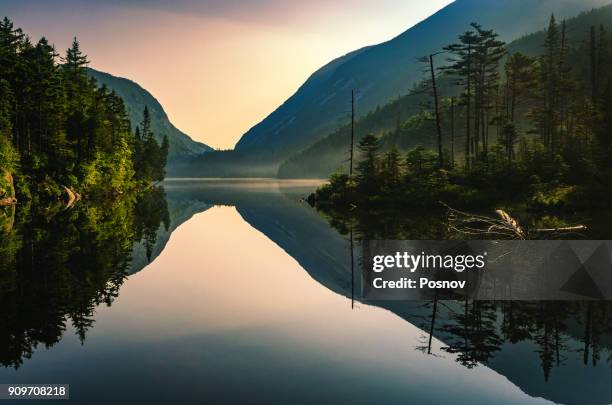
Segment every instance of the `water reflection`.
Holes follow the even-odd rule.
[[[38,346],[49,348],[59,342],[70,323],[82,344],[95,321],[94,309],[101,304],[111,306],[117,297],[130,269],[131,254],[135,243],[143,246],[149,257],[160,224],[169,227],[169,218],[163,189],[152,189],[138,196],[109,201],[99,205],[83,204],[71,210],[43,210],[40,215],[33,215],[28,206],[15,221],[14,207],[10,222],[5,222],[0,241],[0,365],[19,368]]]
[[[20,370],[0,369],[0,381],[70,382],[76,388],[75,398],[110,400],[109,392],[124,391],[126,400],[145,399],[151,401],[181,398],[187,401],[249,401],[391,403],[411,401],[469,403],[479,400],[512,403],[545,399],[566,403],[607,403],[611,401],[612,307],[607,303],[437,301],[363,303],[353,299],[360,288],[358,241],[364,226],[336,217],[343,233],[329,226],[328,220],[298,200],[314,185],[308,184],[234,181],[179,181],[165,183],[168,216],[163,215],[162,202],[155,199],[132,207],[133,218],[126,214],[112,226],[101,219],[70,225],[71,232],[58,236],[72,219],[50,226],[62,216],[42,224],[30,234],[45,234],[56,228],[55,236],[48,235],[46,245],[35,243],[38,260],[29,270],[16,260],[28,252],[23,231],[14,233],[2,246],[2,255],[13,261],[2,261],[2,291],[9,291],[10,300],[2,293],[2,358],[19,357]],[[30,350],[9,349],[4,324],[20,333]],[[61,258],[54,273],[63,283],[46,283],[42,263],[50,257]],[[70,317],[81,307],[86,319],[97,323],[83,328]],[[86,231],[94,229],[114,230],[121,223],[132,237]],[[57,334],[45,341],[36,332],[55,322]],[[76,289],[89,284],[99,287],[79,301]],[[30,320],[46,311],[58,313],[51,322]],[[36,345],[57,345],[50,351],[39,351],[26,362]],[[86,347],[79,349],[79,329],[87,331]],[[145,391],[153,384],[163,382],[163,391]],[[417,214],[420,224],[412,229],[425,231],[426,221]],[[3,281],[16,273],[21,283]],[[96,211],[110,217],[110,208]],[[89,239],[92,246],[76,249]],[[112,301],[112,308],[95,305]],[[73,212],[74,220],[85,213]],[[91,270],[80,273],[78,265]]]

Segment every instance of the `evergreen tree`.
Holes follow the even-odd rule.
[[[400,152],[394,145],[391,150],[384,155],[382,161],[382,167],[381,174],[384,184],[385,192],[389,194],[396,192],[400,184],[402,175],[402,167],[403,165],[400,156]]]
[[[506,112],[505,120],[509,122],[514,123],[516,119],[516,112],[522,103],[528,101],[532,93],[532,89],[537,85],[537,80],[535,68],[536,60],[521,53],[514,53],[508,59],[505,65],[506,85]]]
[[[377,159],[380,146],[379,141],[374,135],[370,134],[362,138],[358,145],[358,150],[360,159],[356,167],[357,174],[356,178],[359,190],[367,195],[374,195],[379,188],[378,177]]]
[[[146,105],[143,114],[143,120],[137,130],[136,138],[137,142],[136,153],[136,165],[139,178],[148,181],[161,181],[165,176],[165,168],[169,146],[168,140],[164,136],[161,147],[155,138],[151,128],[151,118],[149,110]]]
[[[89,62],[86,55],[84,55],[80,49],[80,44],[75,36],[71,46],[66,52],[65,60],[65,68],[70,71],[76,74],[78,73],[82,73],[84,69]]]
[[[151,128],[151,118],[148,106],[145,106],[143,113],[143,120],[141,124],[141,136],[144,142],[146,143],[154,139],[154,137]]]
[[[162,180],[164,176],[165,178],[165,168],[167,163],[167,159],[169,151],[169,146],[170,148],[168,137],[165,135],[162,140],[161,151],[160,150],[161,156],[160,166],[163,171]]]
[[[455,83],[463,88],[462,97],[461,99],[466,111],[465,115],[466,119],[466,128],[465,132],[466,136],[465,147],[465,166],[469,169],[473,152],[472,133],[472,110],[474,83],[477,78],[476,61],[476,50],[479,44],[480,39],[474,30],[468,30],[459,36],[459,42],[448,46],[443,49],[453,56],[448,60],[451,64],[444,69],[452,76],[456,78]]]
[[[489,140],[489,129],[490,123],[489,114],[493,107],[493,103],[496,96],[499,78],[499,66],[500,60],[506,55],[505,42],[498,40],[498,34],[491,30],[485,30],[479,24],[471,23],[478,37],[475,52],[476,67],[477,77],[475,81],[475,120],[476,144],[475,149],[478,154],[479,150],[478,132],[480,132],[480,141],[482,144],[481,156],[486,160],[488,152]]]
[[[540,105],[534,111],[534,115],[537,129],[547,150],[550,154],[554,152],[556,139],[558,120],[558,107],[560,83],[560,73],[559,69],[561,54],[561,44],[558,26],[554,15],[552,15],[546,33],[544,46],[545,51],[540,60]]]

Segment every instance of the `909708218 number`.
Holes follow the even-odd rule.
[[[44,398],[67,399],[69,398],[69,385],[65,384],[0,384],[0,399],[29,399]]]
[[[8,386],[8,392],[9,396],[62,396],[66,394],[66,388],[62,386]]]

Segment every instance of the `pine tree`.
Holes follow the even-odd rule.
[[[507,109],[505,120],[511,122],[515,122],[516,116],[516,111],[521,102],[527,101],[530,95],[531,90],[537,85],[537,79],[535,73],[535,60],[521,53],[514,53],[508,59],[505,65]]]
[[[74,37],[71,47],[66,51],[65,62],[65,68],[71,71],[81,73],[89,62],[86,55],[84,55],[80,49],[80,45],[76,37]]]
[[[145,106],[143,113],[143,120],[141,124],[141,135],[143,142],[147,143],[148,142],[153,139],[153,135],[151,127],[151,118],[148,106]]]
[[[382,167],[381,176],[384,182],[385,192],[391,194],[396,191],[400,184],[402,173],[402,164],[399,151],[396,146],[393,146],[390,151],[385,154],[382,159]]]
[[[536,115],[537,129],[540,133],[543,141],[550,154],[554,153],[555,148],[558,119],[558,103],[560,84],[560,73],[559,71],[561,51],[561,45],[559,31],[554,14],[553,13],[546,33],[544,46],[545,48],[545,54],[541,57],[540,66],[541,104]]]
[[[167,159],[169,151],[169,142],[168,138],[165,134],[162,141],[161,150],[161,154],[162,158],[160,164],[162,168],[166,168],[165,167],[167,163]]]
[[[480,140],[482,143],[482,154],[485,162],[487,158],[489,142],[489,128],[490,122],[488,115],[493,106],[497,91],[497,85],[499,81],[499,66],[500,60],[506,55],[505,42],[498,40],[498,34],[491,30],[485,30],[478,24],[472,22],[472,26],[477,34],[478,38],[475,54],[477,77],[475,81],[475,116],[476,132],[480,130]],[[476,142],[476,151],[478,154],[478,140]],[[476,133],[476,140],[479,134]]]
[[[25,38],[25,36],[22,30],[14,27],[13,23],[6,16],[0,23],[0,80],[3,79],[9,81],[14,81],[16,71],[19,67],[19,51]]]
[[[456,78],[455,83],[463,87],[462,102],[466,109],[465,152],[465,164],[466,168],[470,168],[473,148],[472,137],[472,123],[471,119],[473,98],[473,87],[475,79],[476,68],[476,50],[480,39],[474,30],[468,30],[459,36],[459,42],[454,44],[449,45],[443,49],[453,56],[449,59],[450,65],[444,69],[452,76]]]
[[[378,189],[379,184],[378,182],[377,159],[380,146],[379,141],[374,135],[369,134],[362,138],[357,148],[359,153],[360,159],[356,167],[357,176],[356,176],[358,187],[365,195],[375,195]]]

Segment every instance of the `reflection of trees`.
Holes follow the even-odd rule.
[[[530,323],[533,330],[532,339],[537,345],[537,350],[541,364],[545,381],[548,381],[553,367],[559,367],[563,360],[561,353],[567,349],[565,342],[566,338],[561,333],[567,329],[564,321],[566,317],[570,316],[570,309],[568,303],[560,302],[542,302],[534,304],[531,313],[525,314]]]
[[[154,189],[144,195],[137,201],[135,209],[135,225],[134,229],[136,233],[136,241],[143,241],[145,247],[148,261],[151,261],[152,250],[155,244],[157,236],[157,231],[161,223],[163,223],[166,231],[170,228],[170,219],[164,190],[160,188]]]
[[[503,340],[497,332],[496,324],[497,318],[497,312],[494,304],[486,301],[472,301],[471,303],[465,300],[462,312],[453,312],[453,321],[448,323],[441,328],[452,337],[444,350],[450,353],[457,354],[457,361],[469,368],[473,368],[479,363],[485,363],[492,357],[494,353],[500,350]]]
[[[95,308],[102,304],[109,306],[114,302],[126,277],[132,248],[135,241],[145,238],[148,243],[154,243],[154,236],[161,222],[168,223],[168,213],[164,198],[163,190],[152,190],[137,198],[129,196],[100,204],[83,204],[72,210],[59,213],[47,219],[44,215],[21,215],[12,231],[0,233],[0,343],[0,363],[4,366],[19,367],[38,345],[49,347],[59,342],[70,321],[79,339],[83,342],[89,329],[93,326]]]
[[[408,216],[405,212],[391,210],[351,211],[336,211],[327,208],[323,213],[329,221],[330,225],[340,233],[344,235],[348,234],[349,228],[353,229],[357,240],[442,240],[447,238],[447,227],[444,222],[445,214],[443,210],[433,211],[412,211]]]
[[[583,361],[585,365],[591,364],[594,368],[601,359],[601,353],[602,349],[608,348],[604,343],[606,340],[609,344],[612,333],[612,314],[607,302],[590,302],[580,307],[579,312],[583,318],[582,323],[584,327],[584,331],[581,340],[583,344]],[[609,363],[612,363],[612,357],[609,357],[605,360]]]
[[[602,350],[610,351],[612,347],[612,317],[610,309],[612,302],[489,302],[485,301],[439,302],[435,301],[431,304],[423,304],[434,308],[431,314],[430,335],[436,333],[446,345],[443,350],[457,355],[457,361],[468,368],[476,367],[479,363],[486,364],[500,351],[504,349],[504,343],[513,344],[524,342],[530,342],[535,345],[535,352],[542,368],[544,381],[548,381],[554,368],[562,367],[570,356],[576,356],[575,344],[570,346],[569,340],[583,343],[577,353],[585,365],[596,367],[602,356]],[[441,304],[448,310],[443,320],[435,320],[437,314],[435,308]],[[425,327],[426,316],[422,316],[420,326]],[[612,356],[608,356],[605,361],[612,362]]]
[[[585,365],[595,367],[604,360],[612,368],[612,302],[485,302],[481,301],[461,302],[443,300],[435,294],[430,301],[421,302],[415,310],[413,306],[407,314],[394,307],[393,311],[403,316],[424,331],[424,341],[415,349],[431,355],[432,338],[436,337],[444,343],[446,352],[456,354],[457,361],[469,368],[475,367],[480,363],[487,364],[500,352],[518,343],[525,342],[534,345],[534,357],[540,364],[544,381],[549,381],[555,368],[576,364],[566,360],[576,358]],[[444,212],[411,210],[407,212],[397,209],[365,211],[358,208],[340,211],[324,207],[318,207],[338,232],[356,240],[439,240],[452,239],[454,235],[447,228]],[[554,217],[546,217],[534,222],[537,228],[544,227],[561,220]],[[536,220],[526,215],[520,222],[529,223]]]

